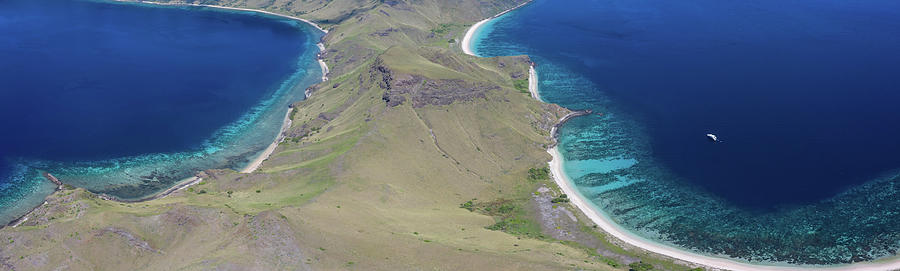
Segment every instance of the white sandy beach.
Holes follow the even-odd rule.
[[[891,270],[900,269],[900,261],[895,260],[889,261],[851,264],[853,265],[819,267],[777,266],[759,265],[735,261],[731,259],[702,255],[642,238],[624,229],[612,221],[599,210],[595,209],[588,201],[574,186],[571,181],[566,175],[563,168],[563,159],[557,147],[547,149],[552,158],[549,165],[553,179],[565,194],[569,195],[572,204],[587,216],[591,221],[608,234],[628,244],[647,251],[712,268],[731,270],[757,270],[761,271],[780,270],[850,270],[857,271],[880,270]],[[278,137],[264,152],[240,172],[246,173],[253,172],[267,159],[284,138],[283,133],[290,125],[289,113],[294,109],[290,109],[286,114],[284,123]],[[259,10],[198,4],[172,4],[144,1],[137,1],[148,4],[196,6],[263,13],[305,22],[326,33],[325,29],[306,19]],[[477,29],[491,20],[528,3],[527,2],[513,8],[500,13],[492,17],[478,22],[468,29],[461,43],[461,50],[468,55],[476,56],[472,49],[472,40]],[[532,66],[529,71],[529,90],[535,99],[543,102],[537,90],[538,77]],[[323,61],[319,60],[319,64],[323,71],[323,81],[327,80],[328,67]],[[191,184],[199,182],[198,178],[190,180]],[[190,185],[172,188],[176,191]],[[324,51],[324,45],[318,44],[321,50]]]
[[[260,167],[265,160],[274,152],[278,145],[280,143],[284,140],[285,136],[285,132],[291,127],[290,113],[295,109],[289,108],[285,115],[281,128],[278,135],[274,141],[255,159],[239,172],[244,173],[251,173]]]
[[[795,266],[774,266],[760,265],[741,262],[730,259],[702,255],[665,245],[642,238],[624,229],[610,220],[603,214],[594,208],[579,191],[575,189],[571,181],[564,172],[563,165],[563,159],[556,146],[547,150],[553,158],[548,164],[554,180],[571,201],[571,204],[575,206],[605,232],[614,237],[630,245],[655,253],[681,260],[705,266],[720,269],[758,271],[787,270],[846,270],[859,271],[892,270],[900,269],[900,261],[862,263],[840,266],[831,266],[821,267],[811,266],[807,267]]]
[[[98,197],[104,200],[119,202],[140,202],[158,199],[164,198],[173,193],[184,189],[197,184],[204,180],[198,176],[193,176],[181,180],[173,186],[163,191],[156,193],[151,196],[143,198],[136,200],[125,200],[121,199],[105,194],[99,194]]]
[[[251,173],[260,167],[265,160],[274,152],[280,142],[281,143],[284,139],[284,133],[290,128],[291,122],[289,116],[293,108],[291,108],[286,112],[283,124],[278,136],[276,138],[257,158],[240,171],[242,173]],[[244,11],[255,12],[286,18],[301,21],[306,23],[327,34],[328,30],[324,29],[318,25],[308,20],[302,18],[275,13],[267,11],[243,8],[228,7],[212,5],[196,4],[173,4],[176,5],[184,5],[204,7]],[[328,81],[328,77],[329,69],[326,63],[321,59],[317,59],[317,61],[320,66],[322,73],[322,82]],[[320,53],[324,53],[326,49],[323,43],[317,43]],[[170,5],[170,4],[147,1],[139,1],[142,3],[147,3],[165,5]]]
[[[194,176],[194,177],[187,178],[181,181],[176,185],[168,189],[149,198],[150,199],[156,199],[163,198],[177,191],[179,191],[199,183],[204,180],[202,178]]]
[[[472,39],[477,29],[481,27],[485,23],[492,19],[488,18],[490,19],[485,19],[476,23],[468,29],[461,42],[461,48],[464,53],[473,56],[477,56],[473,52],[471,47],[472,45]]]
[[[309,20],[293,16],[285,15],[267,11],[261,10],[242,8],[229,7],[212,5],[196,4],[189,4],[192,6],[197,6],[215,8],[234,10],[253,12],[255,12],[286,18],[301,21],[306,23],[314,27],[322,32],[327,34],[329,31],[323,28]]]
[[[317,60],[320,66],[322,73],[322,82],[328,81],[328,77],[327,76],[329,72],[329,69],[327,65],[324,61],[323,59],[317,57]],[[326,49],[323,43],[317,43],[317,47],[318,47],[320,51],[320,55],[326,52]]]
[[[894,260],[880,262],[860,263],[850,265],[821,267],[811,266],[783,266],[752,264],[727,258],[702,255],[678,248],[651,241],[638,236],[624,229],[592,206],[582,194],[575,189],[571,181],[565,174],[563,167],[563,158],[555,145],[547,151],[553,157],[549,165],[553,179],[565,194],[569,195],[572,204],[588,217],[592,222],[609,235],[626,243],[644,250],[688,262],[717,269],[759,271],[786,270],[846,270],[859,271],[892,270],[900,269],[900,261]],[[472,49],[473,38],[477,30],[487,22],[521,6],[526,3],[476,23],[468,29],[461,43],[461,50],[468,55],[477,56]],[[529,91],[532,97],[539,101],[544,102],[538,92],[538,77],[533,65],[529,70]]]
[[[538,88],[538,76],[535,68],[533,64],[529,69],[529,77],[528,81],[529,85],[528,89],[532,97],[533,98],[539,101],[544,102],[544,101],[541,97]]]
[[[213,5],[185,3],[165,3],[150,1],[143,1],[115,0],[121,2],[131,2],[147,4],[174,6],[191,6],[243,11],[261,13],[284,18],[300,21],[306,23],[327,34],[329,31],[323,28],[309,20],[297,17],[261,10],[243,8],[229,7]],[[260,167],[262,163],[273,153],[277,146],[284,138],[284,133],[290,126],[289,113],[294,109],[289,109],[286,113],[284,123],[278,136],[258,157],[239,172],[244,173],[251,173]],[[326,63],[321,59],[316,59],[322,71],[322,80],[323,82],[328,80],[327,76],[329,69]],[[320,53],[324,53],[326,49],[323,43],[317,43]]]
[[[229,7],[213,5],[185,3],[163,3],[151,1],[135,1],[138,3],[162,5],[187,6],[205,7],[212,8],[243,11],[260,13],[300,21],[306,23],[327,34],[329,31],[323,28],[309,20],[297,17],[261,10],[243,8]],[[291,108],[286,112],[283,124],[278,136],[260,155],[239,172],[244,173],[250,173],[258,169],[261,165],[274,151],[279,143],[283,141],[284,137],[284,132],[290,127],[291,121],[289,118],[290,113],[293,109]],[[322,82],[329,80],[327,76],[329,69],[326,63],[321,59],[316,59],[322,71]],[[320,53],[324,53],[326,49],[323,43],[317,43]],[[116,0],[122,2],[132,2],[127,0]]]
[[[130,0],[114,0],[120,2],[132,2],[136,3],[149,4],[171,6],[187,6],[204,7],[220,9],[234,10],[252,12],[265,14],[274,16],[281,17],[304,22],[327,34],[329,32],[323,28],[309,20],[293,16],[286,15],[262,10],[243,8],[221,6],[215,5],[200,4],[188,3],[166,3],[151,1],[146,1],[138,0],[134,1]]]
[[[485,23],[489,21],[505,14],[511,11],[519,8],[531,2],[530,0],[521,4],[497,14],[491,17],[478,22],[473,25],[468,29],[461,42],[461,48],[466,55],[476,56],[472,50],[472,39],[476,31]]]

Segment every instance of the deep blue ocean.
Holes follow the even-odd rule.
[[[39,202],[54,188],[40,174],[48,171],[67,183],[126,199],[137,199],[167,188],[177,181],[192,176],[196,171],[211,168],[241,168],[276,138],[289,104],[303,99],[303,90],[319,78],[321,73],[315,61],[316,43],[322,34],[306,24],[276,17],[195,7],[165,7],[92,1],[58,0],[0,0],[0,121],[4,130],[0,135],[0,201],[2,224]]]
[[[529,54],[536,63],[542,99],[573,109],[591,109],[599,114],[574,119],[562,127],[560,141],[566,171],[578,188],[610,218],[641,236],[705,254],[733,257],[748,261],[805,264],[835,264],[869,260],[896,254],[900,245],[900,108],[900,2],[887,0],[842,1],[782,0],[741,1],[703,0],[679,1],[655,0],[539,0],[488,23],[476,33],[474,49],[479,56]],[[722,142],[714,143],[704,136],[714,132]]]

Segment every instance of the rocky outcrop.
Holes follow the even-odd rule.
[[[152,247],[145,241],[141,238],[136,236],[127,230],[119,228],[113,227],[108,227],[103,229],[95,231],[94,235],[98,237],[110,234],[123,238],[130,246],[138,249],[155,253],[159,254],[163,254],[162,251],[156,249]]]
[[[393,80],[393,76],[392,72],[388,67],[384,65],[382,60],[378,57],[372,65],[369,71],[370,79],[376,83],[379,88],[386,90],[391,90],[391,84]]]
[[[56,178],[56,177],[49,173],[46,172],[42,174],[44,177],[56,185],[57,185],[58,188],[64,185],[63,184],[59,179]]]
[[[17,227],[18,226],[34,226],[48,223],[55,220],[78,218],[84,215],[92,206],[80,200],[85,198],[93,197],[93,194],[83,189],[65,189],[46,197],[45,203],[35,208],[29,213],[22,217],[10,223],[9,226]]]
[[[446,80],[430,80],[424,83],[421,88],[412,95],[413,107],[422,107],[428,105],[448,105],[454,102],[461,101],[471,101],[477,98],[486,98],[485,92],[493,90],[500,90],[499,86],[486,83],[471,83],[458,79],[448,79]]]
[[[402,74],[393,74],[389,68],[381,65],[374,65],[370,73],[372,79],[376,81],[378,87],[385,90],[382,99],[389,107],[398,106],[410,99],[414,108],[420,108],[429,105],[447,105],[461,101],[471,101],[477,98],[486,99],[486,92],[501,89],[497,85],[481,82],[469,82],[459,79],[431,79],[420,75]]]
[[[290,224],[286,216],[273,211],[267,211],[254,216],[250,221],[248,227],[252,242],[247,245],[260,255],[258,266],[272,266],[279,269],[302,270],[312,270],[309,266],[302,261],[307,258],[301,246],[301,242],[295,238],[295,230],[291,228]]]
[[[370,33],[370,36],[376,36],[385,37],[391,35],[391,33],[399,32],[401,30],[391,27],[386,29],[380,30],[378,30],[372,33]]]
[[[382,96],[382,100],[390,107],[394,107],[403,104],[407,99],[401,94],[405,94],[401,91],[394,91],[393,88],[394,79],[392,70],[384,65],[383,61],[378,57],[371,67],[369,71],[370,78],[378,88],[385,90]]]
[[[586,110],[574,111],[566,115],[557,122],[551,130],[551,135],[555,140],[558,136],[558,131],[559,127],[563,126],[564,124],[573,118],[581,116],[589,115],[593,113],[590,109]]]

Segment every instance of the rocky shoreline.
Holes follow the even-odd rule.
[[[87,190],[87,193],[95,194],[99,198],[105,200],[123,203],[132,203],[143,202],[163,198],[175,192],[196,184],[197,184],[203,180],[201,176],[205,173],[201,172],[196,176],[184,179],[174,186],[168,189],[148,197],[135,200],[120,199],[114,196],[103,193],[97,194]],[[28,220],[28,216],[31,215],[34,211],[42,206],[47,204],[47,199],[51,197],[55,194],[63,190],[66,184],[54,176],[50,173],[45,172],[42,175],[49,181],[58,186],[56,190],[45,198],[45,199],[40,205],[36,206],[18,218],[4,225],[0,226],[0,229],[7,227],[16,227]]]
[[[38,208],[46,204],[47,204],[47,198],[51,197],[54,194],[60,191],[65,186],[58,178],[47,172],[43,172],[42,176],[49,181],[57,186],[54,192],[49,195],[45,197],[41,204],[32,208],[27,212],[21,216],[5,225],[0,226],[0,230],[4,227],[16,227],[22,223],[28,220],[28,216],[32,213]]]
[[[120,199],[114,196],[103,193],[97,195],[100,199],[111,201],[125,203],[132,203],[143,202],[163,198],[175,192],[183,189],[198,183],[204,179],[198,176],[204,174],[201,172],[196,176],[184,179],[174,186],[169,188],[152,196],[144,198],[134,200],[124,199]]]
[[[594,112],[590,109],[584,110],[574,111],[566,115],[559,120],[556,125],[552,127],[550,132],[553,142],[550,147],[551,148],[555,147],[558,143],[558,131],[560,127],[572,119],[578,117],[592,114]]]

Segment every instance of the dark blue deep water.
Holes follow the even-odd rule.
[[[474,50],[481,56],[529,54],[536,61],[542,99],[574,109],[590,109],[601,114],[574,119],[561,129],[560,147],[565,159],[565,170],[581,192],[616,222],[642,236],[707,254],[728,256],[756,262],[783,262],[799,264],[831,264],[863,261],[896,254],[900,244],[900,182],[900,60],[900,2],[887,0],[842,1],[782,0],[741,1],[703,0],[679,1],[657,0],[579,0],[561,1],[539,0],[489,23],[476,34]],[[713,143],[705,138],[705,133],[716,133],[723,142]]]
[[[304,88],[315,81],[320,72],[315,62],[316,43],[321,34],[303,23],[273,17],[200,8],[167,7],[66,0],[2,0],[0,4],[0,121],[4,130],[0,135],[0,204],[5,222],[10,218],[9,210],[29,208],[47,194],[49,183],[39,176],[41,172],[50,172],[66,182],[124,198],[139,198],[162,189],[205,168],[241,168],[276,137],[289,103],[302,99]]]

